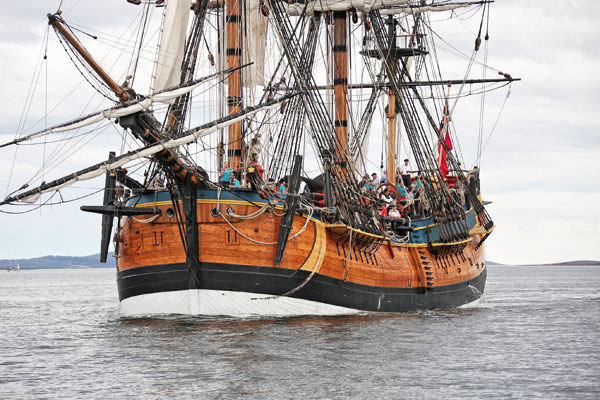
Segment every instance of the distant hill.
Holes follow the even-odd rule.
[[[106,265],[99,262],[99,254],[78,257],[70,256],[46,256],[28,259],[18,259],[14,260],[10,259],[0,259],[0,270],[15,267],[17,261],[21,269],[48,269],[71,268],[115,268],[115,262],[112,252],[108,254]]]
[[[511,266],[600,266],[600,261],[592,260],[576,260],[574,261],[570,261],[554,263],[536,264],[511,264]],[[487,261],[487,265],[494,266],[501,266],[507,264],[503,264],[490,261]]]
[[[578,260],[574,261],[569,261],[556,263],[538,264],[529,264],[511,265],[514,266],[600,266],[600,261],[590,260]],[[503,266],[508,264],[504,264],[491,261],[486,261],[487,266]]]
[[[535,265],[544,266],[600,266],[600,261],[590,260],[579,260],[575,261],[570,261],[555,263],[541,264],[537,264]]]

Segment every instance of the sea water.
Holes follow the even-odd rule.
[[[477,308],[422,313],[274,319],[186,318],[120,319],[114,269],[79,270],[23,270],[19,272],[0,271],[0,399],[240,398],[382,398],[517,398],[540,399],[557,398],[600,399],[600,267],[519,267],[489,266],[486,294]]]

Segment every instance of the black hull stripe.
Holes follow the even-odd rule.
[[[402,312],[435,309],[450,309],[477,300],[484,291],[487,269],[476,278],[455,284],[428,288],[400,288],[376,287],[341,281],[333,278],[317,274],[300,290],[292,296],[298,298],[366,311],[395,312]],[[279,295],[287,292],[301,284],[308,275],[309,271],[295,271],[281,268],[210,263],[202,263],[200,275],[200,288],[205,289]],[[118,273],[118,286],[120,301],[138,295],[189,289],[188,280],[188,271],[184,263],[178,263],[128,269]]]

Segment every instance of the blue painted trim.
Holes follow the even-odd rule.
[[[261,198],[256,192],[250,189],[238,189],[236,190],[222,190],[220,198],[225,201],[246,201],[265,204],[265,199]],[[130,198],[127,202],[127,206],[133,206],[137,204],[141,204],[155,202],[171,201],[170,193],[166,190],[160,190],[162,191],[148,193]],[[217,189],[197,189],[197,198],[200,199],[217,200]]]

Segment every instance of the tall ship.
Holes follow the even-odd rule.
[[[115,78],[89,50],[86,43],[102,36],[66,20],[61,11],[48,14],[48,25],[66,51],[74,75],[79,73],[112,104],[100,110],[43,130],[17,135],[0,148],[39,143],[55,138],[76,141],[93,133],[96,126],[107,123],[118,126],[124,141],[74,172],[47,182],[36,176],[23,185],[18,181],[0,205],[5,211],[16,204],[55,204],[67,186],[95,178],[103,184],[103,203],[81,206],[82,211],[97,213],[102,220],[100,259],[106,263],[113,242],[121,313],[127,316],[166,314],[256,316],[336,315],[369,312],[409,312],[460,307],[477,303],[484,292],[487,270],[484,245],[495,227],[480,193],[479,167],[466,163],[457,149],[455,106],[460,99],[477,93],[483,100],[488,91],[508,86],[515,78],[486,66],[490,1],[332,0],[249,0],[151,1],[129,0],[122,5],[140,9],[136,40],[124,47],[132,62]],[[473,32],[471,54],[462,54],[435,29],[438,22],[459,22],[467,16],[478,20],[479,32]],[[444,61],[438,52],[440,42],[462,57],[458,63]],[[461,72],[458,77],[442,74],[446,64]],[[142,73],[151,75],[149,88],[137,83]],[[73,147],[63,146],[55,151],[71,152]]]

